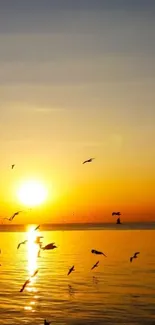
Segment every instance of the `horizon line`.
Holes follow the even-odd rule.
[[[117,223],[111,222],[77,222],[72,222],[50,223],[52,222],[46,223],[38,223],[32,222],[34,223],[14,223],[10,224],[8,223],[4,224],[0,224],[0,226],[22,226],[35,225],[39,224],[41,226],[46,226],[51,225],[55,226],[68,225],[105,225],[114,225]],[[122,225],[135,224],[142,224],[155,223],[155,220],[151,220],[146,221],[134,221],[122,222]]]

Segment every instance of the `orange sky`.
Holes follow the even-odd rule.
[[[34,208],[32,212],[21,214],[16,219],[16,223],[39,222],[113,222],[111,211],[121,211],[123,220],[128,221],[146,221],[155,219],[155,205],[154,201],[155,185],[155,93],[155,53],[154,38],[155,22],[152,13],[154,6],[145,8],[144,3],[139,7],[135,4],[121,5],[106,7],[101,3],[92,1],[86,6],[82,1],[77,9],[76,3],[62,8],[57,4],[48,3],[48,8],[39,0],[39,4],[33,12],[30,2],[25,10],[23,6],[6,8],[0,14],[0,41],[2,50],[0,54],[0,165],[0,216],[8,216],[23,207],[16,194],[20,184],[29,179],[35,179],[43,183],[50,193],[44,204]],[[91,157],[97,158],[90,164],[82,166],[82,161]],[[11,170],[11,163],[16,163],[15,169]]]

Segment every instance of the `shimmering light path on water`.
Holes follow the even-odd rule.
[[[40,259],[37,255],[38,249],[34,243],[30,233],[16,232],[0,232],[0,247],[2,251],[0,258],[0,324],[15,325],[21,324],[38,325],[42,325],[45,318],[52,321],[52,324],[139,324],[155,324],[155,230],[83,230],[77,231],[41,231],[36,234],[44,236],[43,243],[46,244],[53,242],[57,243],[58,249],[51,251],[42,251]],[[38,274],[22,293],[19,292],[23,284],[38,267],[39,271]],[[103,256],[94,256],[91,252],[92,248],[100,250],[107,254],[107,259]],[[31,237],[31,242],[22,246],[17,251],[17,246],[19,242]],[[130,264],[129,258],[136,251],[140,251],[139,257]],[[99,267],[90,272],[91,266],[100,259]],[[75,272],[67,276],[68,269],[75,264]]]

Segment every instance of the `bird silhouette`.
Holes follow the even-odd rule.
[[[137,258],[137,255],[141,253],[139,252],[135,252],[135,253],[131,258],[130,256],[130,261],[131,263],[133,259]]]
[[[16,212],[11,216],[11,220],[13,220],[15,216],[16,216],[20,213],[24,211],[21,210]]]
[[[33,230],[35,231],[39,229],[40,227],[40,225],[39,225]]]
[[[25,288],[27,285],[28,284],[31,282],[31,278],[32,278],[38,273],[38,269],[32,274],[34,275],[30,275],[32,276],[27,280],[26,280],[24,284],[20,290],[20,292],[23,292]]]
[[[30,279],[29,279],[27,280],[26,280],[24,284],[20,290],[20,292],[23,292],[25,288],[27,285],[28,284],[30,283]]]
[[[14,218],[15,216],[24,211],[18,211],[14,213],[11,217],[7,218],[8,217],[3,218],[4,221],[5,219],[11,222]]]
[[[33,274],[32,276],[31,274],[31,278],[35,277],[39,270],[37,269],[36,269]]]
[[[91,161],[95,159],[95,158],[91,158],[86,160],[81,164],[85,164],[91,162],[93,162]]]
[[[21,245],[26,243],[28,241],[26,240],[24,241],[19,243],[17,247],[17,249],[19,249]]]
[[[102,252],[98,251],[94,249],[93,249],[90,251],[94,254],[99,255],[105,255],[103,256],[108,257]]]
[[[67,275],[68,275],[72,272],[76,270],[75,269],[73,265],[69,270]]]
[[[15,166],[15,164],[12,164],[11,167],[12,170]]]
[[[54,244],[56,243],[51,243],[41,248],[44,250],[50,250],[58,247]]]
[[[116,222],[116,224],[121,224],[120,218],[118,218]]]
[[[122,214],[119,212],[112,212],[112,217],[114,215],[119,216]]]
[[[91,270],[92,270],[97,267],[98,267],[99,261],[98,261],[92,266]]]

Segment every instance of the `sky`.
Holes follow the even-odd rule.
[[[155,183],[155,53],[155,0],[106,0],[73,1],[65,0],[33,0],[22,1],[2,0],[0,6],[0,155],[0,216],[8,216],[23,206],[17,194],[20,185],[29,179],[34,179],[45,185],[49,194],[44,204],[34,208],[32,212],[20,215],[16,220],[17,223],[38,222],[114,222],[111,211],[121,211],[123,221],[155,221],[155,205],[154,201]],[[96,158],[92,163],[82,165],[83,160],[92,157]],[[9,167],[14,163],[17,164],[13,170]]]

